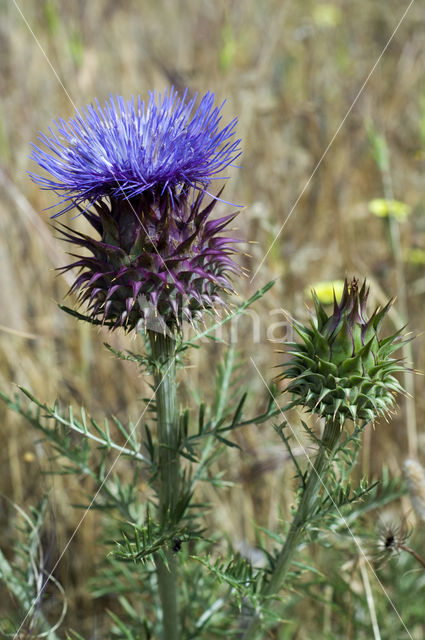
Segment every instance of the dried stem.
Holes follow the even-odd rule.
[[[398,544],[398,548],[403,550],[410,554],[425,568],[425,561],[415,550],[408,546],[404,544]]]

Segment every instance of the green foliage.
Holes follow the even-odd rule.
[[[71,406],[64,410],[56,403],[52,406],[40,401],[26,388],[12,398],[1,392],[0,397],[8,407],[31,423],[51,446],[55,473],[85,476],[91,481],[86,492],[88,502],[73,505],[80,508],[98,510],[103,516],[103,541],[107,552],[91,585],[92,594],[98,598],[113,598],[114,605],[109,612],[112,638],[154,638],[160,635],[155,564],[159,558],[168,566],[168,553],[173,554],[180,564],[184,561],[186,573],[185,590],[196,583],[204,597],[191,598],[190,604],[183,605],[182,619],[187,628],[187,638],[197,638],[201,631],[229,635],[228,612],[232,607],[254,598],[260,583],[256,578],[259,574],[245,558],[236,557],[230,548],[227,559],[223,559],[215,553],[213,541],[206,539],[200,522],[208,506],[197,502],[193,497],[199,482],[207,482],[216,487],[229,485],[222,471],[216,471],[215,463],[225,448],[237,446],[231,437],[232,431],[254,424],[263,424],[279,412],[270,396],[263,411],[251,417],[246,417],[247,391],[239,391],[244,378],[241,362],[235,349],[230,346],[216,372],[214,392],[210,403],[200,403],[196,417],[187,408],[181,411],[179,422],[178,452],[187,465],[182,471],[180,491],[175,510],[175,525],[167,524],[166,528],[151,515],[157,508],[158,444],[155,431],[149,423],[144,424],[144,434],[132,424],[125,426],[117,418],[105,419],[101,423],[82,408],[76,413]],[[129,352],[117,352],[107,344],[108,350],[117,357],[135,362],[145,371],[153,373],[157,366],[148,347],[145,357]],[[140,473],[150,485],[150,494],[142,504],[137,489]],[[114,467],[119,456],[122,464],[133,467],[133,480],[122,481],[119,466]],[[231,317],[239,313],[259,297],[258,293],[238,308]],[[178,344],[177,359],[191,346],[191,342]],[[156,421],[155,403],[147,402],[150,407],[149,422]],[[79,633],[69,630],[69,638],[79,639]],[[271,286],[261,289],[261,295]]]
[[[199,400],[197,407],[180,408],[176,422],[177,435],[175,449],[181,464],[172,518],[160,518],[158,507],[161,497],[159,457],[163,443],[159,442],[155,423],[158,419],[157,404],[146,398],[146,421],[141,425],[125,425],[114,416],[101,422],[84,411],[45,404],[24,388],[12,398],[0,392],[0,397],[12,411],[26,419],[51,447],[56,474],[73,474],[89,482],[82,490],[87,500],[73,506],[98,511],[102,529],[98,546],[104,550],[95,574],[88,584],[92,597],[106,601],[108,637],[119,640],[149,640],[162,637],[161,591],[158,580],[158,566],[177,571],[182,640],[243,637],[253,617],[261,620],[262,633],[279,628],[279,638],[315,636],[318,622],[302,614],[307,602],[314,612],[325,609],[322,638],[345,638],[349,631],[343,621],[343,613],[350,609],[357,638],[369,638],[370,622],[363,589],[355,588],[356,581],[364,581],[377,535],[371,530],[370,519],[404,494],[404,486],[385,471],[380,482],[354,481],[364,421],[355,421],[336,430],[336,444],[318,432],[315,422],[300,419],[301,428],[319,454],[310,451],[306,465],[293,451],[293,432],[283,414],[293,404],[278,408],[275,387],[268,388],[265,402],[250,398],[243,359],[233,345],[225,349],[207,401]],[[281,522],[277,531],[258,526],[255,550],[262,560],[256,565],[248,552],[244,554],[205,529],[205,517],[211,505],[197,499],[201,483],[209,483],[214,489],[231,486],[225,472],[216,464],[223,451],[240,447],[234,437],[235,430],[274,421],[281,416],[274,428],[287,450],[298,482],[293,511],[294,521],[308,491],[312,496],[300,522],[300,535],[295,539],[283,590],[270,590],[293,524]],[[32,541],[20,544],[21,569],[0,556],[1,577],[25,614],[34,600],[36,583],[24,569],[33,566],[39,534]],[[155,359],[146,339],[144,355],[105,346],[115,357],[137,363],[143,372],[157,377],[165,363]],[[184,364],[185,351],[195,344],[197,338],[184,342],[179,336],[175,351],[176,364]],[[37,623],[55,640],[55,629],[38,609]],[[312,461],[317,462],[320,481],[316,494],[311,490]],[[375,586],[376,611],[385,611],[385,593]],[[272,285],[267,285],[228,317],[235,317]],[[392,354],[394,336],[379,343],[383,356]],[[40,531],[44,506],[30,522],[33,531]],[[409,618],[416,626],[420,609],[412,607]],[[68,630],[68,640],[83,640],[77,630]],[[416,582],[410,573],[403,590],[413,589]],[[390,638],[391,625],[383,624],[381,636]],[[146,488],[143,499],[138,487],[142,480]],[[249,406],[257,407],[253,415],[247,415]],[[214,327],[200,335],[211,337]]]
[[[50,571],[49,566],[49,551],[44,548],[42,538],[45,527],[45,520],[48,504],[46,497],[36,508],[32,508],[30,514],[26,514],[17,505],[12,505],[17,513],[18,519],[23,524],[16,524],[17,534],[14,541],[13,557],[8,561],[0,549],[0,581],[6,583],[12,599],[14,612],[0,620],[0,637],[8,637],[20,633],[26,633],[41,634],[49,640],[57,640],[56,630],[62,625],[67,609],[67,601],[65,593],[61,585]]]
[[[114,554],[117,559],[135,562],[138,561],[145,563],[148,559],[153,560],[155,554],[159,553],[163,558],[166,565],[168,562],[164,554],[164,549],[169,549],[176,553],[180,551],[182,544],[190,541],[202,538],[202,530],[200,529],[185,527],[177,527],[164,530],[159,524],[152,520],[147,510],[146,521],[142,526],[136,526],[128,524],[121,532],[122,542],[117,542]]]

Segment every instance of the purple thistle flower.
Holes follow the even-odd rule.
[[[33,144],[32,158],[52,176],[46,177],[31,173],[32,179],[43,188],[51,190],[63,198],[64,209],[57,215],[87,201],[89,205],[103,197],[129,198],[154,189],[156,193],[167,191],[173,198],[175,190],[184,185],[203,190],[240,155],[239,140],[231,142],[237,120],[232,120],[226,127],[220,128],[222,106],[214,108],[214,94],[206,93],[192,116],[196,97],[186,102],[187,92],[179,99],[176,90],[172,89],[161,98],[153,92],[147,105],[138,97],[125,101],[121,96],[111,97],[103,109],[97,100],[80,111],[67,122],[62,119],[55,122],[58,133],[49,128],[50,138],[41,132],[39,138],[47,148],[47,152]]]
[[[39,134],[47,152],[34,145],[32,157],[51,177],[31,176],[42,188],[51,190],[61,197],[62,210],[55,217],[76,206],[99,236],[95,238],[60,224],[60,232],[66,241],[85,250],[83,254],[72,254],[77,260],[61,269],[79,268],[80,272],[70,291],[78,292],[80,302],[86,304],[91,318],[106,321],[109,326],[122,326],[131,329],[154,322],[162,328],[178,326],[182,319],[191,320],[201,316],[203,312],[223,303],[221,293],[231,288],[229,275],[241,271],[232,259],[238,240],[220,235],[235,214],[214,220],[208,219],[221,192],[208,205],[202,206],[206,191],[211,182],[239,156],[239,140],[232,141],[236,119],[220,129],[221,107],[214,107],[214,94],[207,93],[192,116],[196,97],[186,103],[187,90],[180,99],[173,88],[162,97],[152,93],[147,107],[140,97],[125,102],[122,97],[111,98],[102,110],[98,102],[88,106],[67,122],[60,120],[56,123],[58,134],[49,129],[51,137]]]

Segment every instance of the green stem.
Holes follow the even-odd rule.
[[[180,482],[178,444],[178,422],[179,418],[177,401],[175,351],[175,343],[172,338],[155,332],[149,332],[149,336],[153,359],[156,366],[154,377],[157,414],[159,451],[159,515],[161,524],[164,528],[173,523],[175,510],[179,497],[179,486]],[[178,606],[177,569],[175,555],[171,549],[164,551],[167,563],[158,553],[155,558],[155,563],[157,572],[159,593],[162,607],[163,629],[162,640],[179,640],[180,632]]]
[[[314,510],[321,485],[324,477],[335,452],[341,431],[341,423],[337,420],[329,419],[326,423],[318,454],[307,480],[299,505],[297,512],[293,520],[283,547],[273,571],[271,578],[264,595],[270,598],[276,595],[284,584],[293,557],[296,552],[304,533],[305,526],[311,514]],[[245,635],[243,640],[256,640],[261,630],[263,620],[257,615],[253,620]]]

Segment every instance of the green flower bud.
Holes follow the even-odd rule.
[[[394,405],[396,394],[404,390],[393,374],[404,369],[402,361],[391,356],[407,341],[400,336],[402,330],[384,339],[380,338],[379,332],[383,319],[391,307],[392,300],[382,309],[376,309],[369,320],[366,315],[366,305],[369,291],[365,280],[360,289],[358,280],[354,279],[350,282],[345,281],[341,301],[337,302],[335,296],[333,313],[329,317],[314,290],[315,317],[311,323],[311,327],[306,327],[294,320],[293,325],[301,339],[301,343],[286,342],[287,352],[293,357],[283,365],[283,371],[278,378],[290,380],[287,389],[294,395],[290,406],[302,406],[322,417],[340,418],[341,424],[346,419],[365,422],[373,421],[377,416],[387,414]]]

